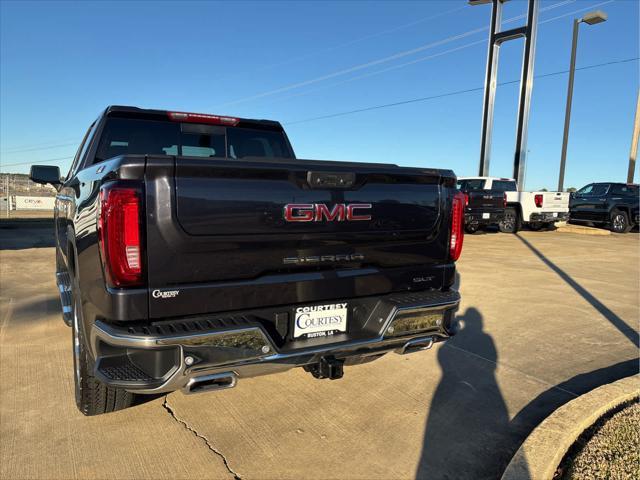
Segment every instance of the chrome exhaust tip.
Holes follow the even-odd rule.
[[[413,339],[409,341],[401,348],[395,352],[403,355],[406,354],[430,349],[433,345],[434,341],[433,337],[428,337],[424,338],[419,338]]]
[[[186,394],[191,394],[231,388],[235,387],[237,382],[237,375],[232,372],[227,372],[218,374],[204,375],[199,377],[191,378],[182,390]]]

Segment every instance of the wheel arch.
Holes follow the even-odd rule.
[[[506,206],[506,208],[514,208],[519,217],[521,221],[524,221],[523,217],[523,213],[522,206],[519,202],[508,202]]]
[[[631,217],[631,210],[629,206],[627,205],[614,205],[610,210],[609,215],[611,216],[615,210],[626,213],[627,217],[627,219],[631,222],[633,221]]]

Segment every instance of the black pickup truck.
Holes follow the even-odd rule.
[[[507,202],[506,192],[502,190],[490,190],[484,188],[484,179],[458,179],[457,184],[458,189],[464,194],[465,202],[464,217],[465,231],[470,234],[474,233],[483,227],[491,225],[498,225],[502,222]]]
[[[353,163],[297,159],[279,122],[111,106],[90,126],[65,179],[54,166],[32,166],[31,180],[56,186],[55,226],[57,282],[62,302],[64,321],[72,327],[76,404],[88,416],[129,407],[137,394],[155,394],[179,390],[190,393],[234,387],[238,379],[301,367],[317,378],[341,378],[344,366],[369,361],[391,351],[406,353],[426,349],[456,333],[455,312],[461,299],[454,287],[455,267],[463,242],[463,199],[452,171],[423,168],[403,168],[390,164]]]
[[[589,223],[606,227],[616,233],[626,233],[639,223],[638,213],[639,199],[639,186],[635,184],[615,183],[604,182],[588,184],[576,192],[571,194],[569,206],[570,210],[569,219],[571,223]]]

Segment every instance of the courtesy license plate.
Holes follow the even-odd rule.
[[[490,213],[483,213],[482,216],[483,219],[489,219],[490,217]]]
[[[338,303],[336,304],[319,305],[300,307],[296,308],[295,313],[294,334],[294,338],[305,338],[326,337],[341,332],[346,332],[348,303]]]

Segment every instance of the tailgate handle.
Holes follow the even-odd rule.
[[[355,173],[331,172],[317,172],[309,171],[307,174],[307,181],[311,189],[318,188],[348,188],[352,187],[355,181]]]

